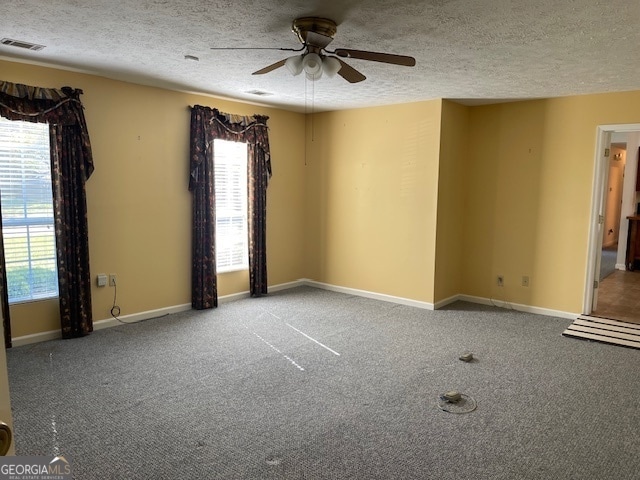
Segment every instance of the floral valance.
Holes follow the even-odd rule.
[[[36,123],[48,123],[53,125],[77,127],[82,140],[82,146],[85,180],[90,177],[94,169],[91,147],[82,104],[80,98],[82,90],[69,87],[58,89],[36,87],[4,81],[0,81],[0,116],[13,120],[18,120]]]
[[[246,116],[224,113],[217,109],[203,106],[196,105],[191,108],[192,112],[192,128],[201,132],[198,138],[206,138],[204,145],[192,144],[190,167],[190,190],[192,190],[201,177],[200,172],[205,157],[204,150],[208,150],[214,138],[247,143],[264,152],[268,178],[272,176],[270,159],[267,121],[269,117],[261,115]]]

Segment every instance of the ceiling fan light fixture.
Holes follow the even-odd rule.
[[[338,59],[331,57],[325,57],[322,61],[322,68],[323,72],[327,77],[332,78],[335,76],[342,67],[342,66]]]
[[[303,56],[299,55],[290,57],[285,60],[285,65],[291,73],[295,76],[299,75],[303,69]]]
[[[315,77],[319,78],[322,74],[322,59],[318,54],[314,53],[309,53],[304,56],[303,61],[303,68],[306,74]]]

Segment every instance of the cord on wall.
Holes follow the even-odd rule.
[[[110,312],[112,317],[116,320],[122,324],[130,324],[141,323],[150,320],[164,317],[170,315],[168,314],[162,315],[158,317],[155,317],[128,322],[123,320],[119,318],[121,311],[120,307],[117,304],[117,282],[114,282],[113,287],[114,285],[114,296],[113,305]]]
[[[499,274],[496,278],[498,288],[502,290],[502,298],[494,299],[493,296],[489,298],[491,305],[501,308],[505,308],[509,310],[514,310],[513,306],[506,299],[506,295],[504,289],[504,276]],[[501,305],[499,305],[495,302],[501,302]]]
[[[110,311],[112,317],[121,323],[125,324],[132,323],[136,323],[134,322],[128,322],[124,321],[119,318],[121,311],[120,307],[117,304],[117,282],[114,282],[114,296],[113,305]]]

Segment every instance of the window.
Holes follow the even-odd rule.
[[[2,222],[9,301],[11,303],[54,297],[58,296],[58,284],[49,145],[49,124],[12,121],[0,117],[0,202],[2,210]]]
[[[248,269],[247,197],[247,144],[238,142],[214,139],[214,163],[216,207],[216,259],[218,272],[225,272]]]

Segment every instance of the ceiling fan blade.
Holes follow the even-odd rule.
[[[347,49],[336,49],[333,53],[339,56],[339,57],[348,58],[360,59],[404,66],[415,66],[416,62],[414,57],[384,53],[366,51]]]
[[[366,79],[364,75],[355,69],[338,58],[338,60],[342,66],[337,73],[350,83],[357,83],[362,81]]]
[[[285,65],[286,59],[284,59],[261,69],[252,73],[252,75],[256,75],[265,74],[270,72]]]

